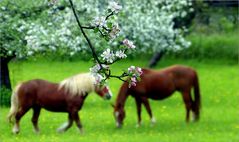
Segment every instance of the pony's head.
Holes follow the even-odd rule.
[[[114,107],[114,111],[113,114],[115,118],[116,122],[116,126],[119,128],[123,125],[123,121],[125,117],[125,111],[123,106],[117,105],[116,106],[112,106]]]
[[[103,97],[103,98],[108,100],[111,99],[112,95],[112,93],[108,86],[109,85],[96,85],[95,87],[95,91],[99,96]]]
[[[125,119],[126,115],[124,108],[125,103],[127,98],[129,95],[129,93],[128,82],[124,82],[120,89],[120,90],[117,97],[115,105],[111,105],[114,107],[114,111],[113,114],[116,121],[116,125],[118,128],[122,126],[123,124],[123,120]]]

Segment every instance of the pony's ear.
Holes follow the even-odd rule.
[[[114,109],[115,107],[115,106],[112,102],[111,105]]]

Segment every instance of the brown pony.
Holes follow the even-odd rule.
[[[136,84],[138,85],[128,88],[129,84],[126,82],[123,83],[121,87],[116,100],[116,104],[114,106],[114,114],[116,121],[117,127],[121,127],[123,123],[125,116],[124,106],[127,98],[130,95],[135,98],[137,108],[138,120],[138,127],[141,123],[141,104],[144,105],[150,117],[152,123],[155,123],[155,120],[152,114],[150,106],[148,99],[158,100],[162,100],[172,95],[176,91],[181,92],[185,104],[186,110],[186,122],[189,122],[189,116],[190,110],[192,111],[194,116],[195,120],[199,120],[200,99],[200,95],[198,78],[197,74],[195,70],[189,67],[179,65],[175,65],[158,71],[147,69],[142,69],[143,73],[141,76],[141,81]],[[194,100],[192,99],[191,92],[191,88],[194,88]]]
[[[89,73],[85,73],[83,74],[79,74],[75,76],[68,78],[64,80],[58,84],[49,82],[44,80],[37,79],[24,82],[18,85],[12,95],[11,100],[11,108],[9,113],[8,118],[10,122],[15,121],[15,124],[12,131],[14,133],[19,133],[20,129],[19,126],[19,122],[22,116],[31,108],[33,109],[33,114],[32,121],[34,128],[35,132],[39,132],[38,123],[38,119],[40,112],[41,108],[45,108],[47,110],[55,112],[68,112],[68,122],[63,124],[58,130],[59,132],[63,132],[72,126],[73,121],[75,121],[78,128],[82,132],[82,125],[79,118],[78,112],[81,108],[83,104],[85,99],[90,92],[94,91],[100,96],[106,99],[110,99],[112,95],[111,91],[109,90],[108,86],[104,86],[96,85],[96,79]]]

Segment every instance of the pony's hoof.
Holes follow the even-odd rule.
[[[143,122],[139,122],[136,124],[136,128],[137,128],[141,127],[142,123]]]
[[[35,129],[34,130],[35,134],[40,134],[40,131]]]
[[[81,128],[79,128],[79,131],[82,136],[84,133],[83,129]]]
[[[12,132],[14,134],[19,134],[20,131],[15,129],[13,129]]]
[[[153,116],[151,119],[151,124],[155,124],[156,122],[156,120]]]
[[[57,129],[57,132],[59,133],[63,133],[66,132],[62,129]]]

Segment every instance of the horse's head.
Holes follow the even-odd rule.
[[[99,85],[98,87],[98,84],[95,88],[95,92],[100,96],[103,97],[103,98],[108,100],[111,99],[112,95],[112,93],[108,86],[106,85]]]
[[[117,106],[112,106],[114,107],[114,111],[113,114],[115,118],[116,122],[116,126],[119,128],[123,125],[123,121],[125,117],[125,113],[124,108],[119,105],[115,105]]]

